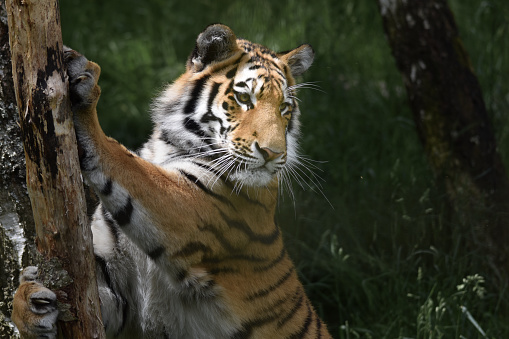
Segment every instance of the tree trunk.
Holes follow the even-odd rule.
[[[509,272],[507,247],[509,231],[507,214],[509,210],[509,183],[505,169],[498,153],[492,126],[487,114],[480,87],[467,54],[460,40],[454,18],[445,0],[412,1],[400,0],[378,0],[384,27],[394,58],[403,78],[419,135],[430,163],[438,179],[444,183],[450,202],[462,224],[473,226],[475,246],[484,250],[490,255],[497,271]]]
[[[34,264],[35,250],[34,242],[35,228],[29,198],[26,187],[24,155],[20,137],[19,119],[17,112],[12,77],[12,72],[8,36],[7,18],[4,1],[0,0],[0,160],[0,289],[0,338],[15,338],[14,329],[9,319],[12,309],[12,298],[18,285],[18,275],[21,267]]]
[[[56,0],[6,0],[14,85],[25,154],[27,186],[34,216],[37,247],[43,258],[41,279],[50,288],[57,291],[60,312],[59,333],[66,338],[103,338],[104,333],[100,315],[91,234],[87,221],[86,208],[68,93],[68,81],[63,60],[63,51],[58,4]]]

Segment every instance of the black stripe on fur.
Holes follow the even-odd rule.
[[[191,90],[191,95],[184,108],[184,113],[186,114],[190,114],[196,111],[197,102],[199,99],[206,83],[209,79],[211,75],[207,75],[195,81],[194,87],[192,91]]]
[[[119,226],[124,226],[130,223],[131,221],[132,214],[133,210],[133,206],[131,201],[131,197],[128,197],[128,198],[124,206],[118,210],[114,213],[112,213],[112,216]]]

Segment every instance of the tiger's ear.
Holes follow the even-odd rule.
[[[195,48],[188,60],[187,64],[187,68],[195,72],[199,72],[212,62],[219,62],[228,58],[236,52],[239,48],[236,42],[236,36],[230,28],[224,25],[218,24],[208,26],[198,37]]]
[[[314,57],[314,52],[311,46],[307,44],[304,44],[294,49],[289,51],[283,52],[277,54],[278,58],[285,62],[290,68],[293,76],[298,76],[304,73],[311,65],[313,61]]]

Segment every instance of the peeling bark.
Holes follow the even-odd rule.
[[[498,153],[492,125],[487,113],[480,87],[465,49],[462,44],[454,18],[445,0],[414,1],[402,0],[378,0],[379,7],[386,35],[398,68],[403,77],[417,130],[432,168],[438,180],[444,184],[452,207],[462,224],[472,227],[474,232],[474,246],[483,250],[490,256],[492,264],[501,275],[508,271],[508,260],[507,245],[509,234],[507,214],[509,210],[509,183],[505,169]]]
[[[104,333],[100,315],[91,234],[86,217],[86,205],[82,183],[69,99],[67,77],[65,70],[58,4],[56,0],[20,1],[6,0],[13,78],[16,99],[26,162],[26,180],[34,217],[37,249],[41,254],[39,265],[41,281],[56,283],[48,287],[57,291],[60,312],[59,333],[63,338],[104,338]],[[18,248],[15,241],[12,248],[4,247],[4,256],[14,256]]]

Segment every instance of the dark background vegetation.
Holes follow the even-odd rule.
[[[101,85],[103,93],[99,106],[99,115],[104,131],[134,150],[146,140],[151,128],[148,111],[151,99],[162,87],[183,72],[186,59],[194,47],[196,36],[209,24],[219,22],[229,25],[237,35],[278,50],[287,50],[303,43],[311,43],[317,53],[314,64],[302,80],[316,83],[321,90],[302,89],[300,93],[303,127],[302,152],[319,162],[323,195],[313,183],[305,189],[294,183],[294,200],[287,195],[281,203],[277,219],[286,233],[286,242],[310,297],[336,338],[509,338],[507,277],[496,277],[497,268],[489,267],[476,249],[465,246],[473,235],[449,209],[443,188],[436,184],[417,135],[404,88],[384,35],[376,1],[340,0],[297,1],[293,0],[224,1],[104,0],[86,1],[66,0],[60,2],[64,42],[102,65]],[[454,12],[460,33],[482,87],[487,108],[494,125],[501,156],[509,169],[509,80],[509,3],[505,0],[450,0],[449,4]]]

